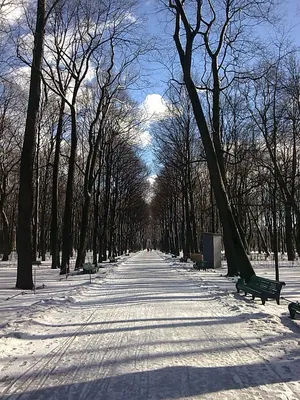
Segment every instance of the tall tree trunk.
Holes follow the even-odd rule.
[[[108,152],[105,163],[106,167],[105,186],[105,191],[103,207],[102,229],[100,236],[99,251],[99,262],[106,261],[107,257],[107,238],[108,234],[107,230],[108,226],[108,218],[110,205],[111,185],[111,168],[112,158],[111,149],[108,149]]]
[[[99,147],[102,136],[101,135],[102,129],[99,129],[96,141],[93,146],[90,142],[90,147],[86,165],[84,181],[84,202],[82,212],[82,218],[81,222],[79,243],[75,269],[79,270],[84,262],[86,252],[87,236],[89,221],[91,198],[95,181],[95,170],[97,155],[99,159],[99,168],[97,173],[100,178],[101,174],[102,153]],[[90,136],[92,133],[93,125],[91,125],[90,130]],[[96,118],[94,121],[96,122]]]
[[[102,229],[100,234],[99,243],[99,249],[98,262],[101,263],[107,260],[107,221],[106,218],[104,222],[103,220]]]
[[[99,173],[97,181],[97,187],[95,191],[94,198],[94,206],[93,227],[93,264],[97,265],[97,260],[98,240],[98,235],[99,215],[99,208],[100,196],[100,192],[101,174]]]
[[[187,257],[190,257],[190,253],[194,252],[193,243],[193,239],[191,226],[190,213],[189,200],[187,187],[185,181],[183,191],[184,189],[183,197],[184,195],[185,211],[186,231],[186,241]]]
[[[2,261],[8,261],[10,252],[9,237],[9,224],[7,216],[4,210],[4,207],[1,200],[0,207],[0,211],[2,220],[3,234],[3,252]]]
[[[296,218],[295,235],[294,233],[295,239],[295,245],[298,256],[299,258],[300,256],[300,216],[296,214]]]
[[[32,263],[32,230],[31,225],[32,221],[33,201],[33,170],[37,123],[41,91],[41,69],[43,53],[46,4],[46,0],[38,0],[37,7],[37,14],[34,41],[33,57],[31,71],[28,105],[20,168],[20,180],[18,206],[17,245],[18,258],[16,287],[20,289],[33,289]]]
[[[212,65],[213,85],[213,102],[212,111],[213,119],[212,123],[213,129],[212,135],[214,148],[220,171],[224,186],[227,191],[226,174],[221,140],[220,119],[220,93],[221,93],[219,76],[218,63],[218,59],[217,55],[212,55],[211,58]]]
[[[278,249],[278,239],[277,218],[277,206],[276,195],[277,189],[276,178],[275,180],[273,194],[272,199],[273,197],[272,211],[273,235],[273,241],[272,245],[274,254],[275,274],[275,278],[278,282],[279,280],[279,270]]]
[[[55,148],[54,162],[53,166],[52,189],[52,195],[51,218],[51,247],[52,261],[51,268],[55,269],[60,267],[59,246],[58,231],[58,182],[59,168],[60,152],[61,142],[63,127],[63,120],[65,105],[65,100],[62,98],[61,102],[58,122],[56,135]]]
[[[174,212],[173,216],[174,222],[174,237],[175,249],[175,253],[173,253],[177,256],[179,256],[180,252],[179,251],[179,243],[178,226],[178,212],[177,207],[178,202],[176,197],[174,200]]]
[[[213,189],[211,185],[210,191],[210,195],[211,211],[211,232],[214,233],[216,232],[215,224],[215,220],[214,203],[214,198]]]
[[[116,177],[114,193],[113,193],[111,205],[110,210],[110,220],[109,241],[109,256],[115,256],[116,251],[115,236],[115,228],[116,210],[118,195],[118,177]]]
[[[9,221],[5,212],[4,205],[6,196],[7,184],[7,176],[4,175],[3,177],[1,194],[0,195],[0,221],[2,218],[2,222],[3,232],[2,230],[3,238],[3,254],[2,261],[8,261],[10,252],[11,252],[10,239],[9,225]]]
[[[41,208],[40,229],[40,254],[43,262],[44,261],[46,260],[46,209],[48,205],[47,203],[47,199],[48,189],[47,191],[49,177],[50,163],[50,157],[52,154],[53,148],[53,144],[52,142],[51,152],[49,153],[49,157],[47,161],[43,186],[43,194],[41,204]]]
[[[38,247],[38,238],[39,216],[39,200],[40,190],[39,167],[39,162],[40,140],[40,128],[39,126],[37,133],[37,137],[36,152],[35,156],[36,160],[35,165],[36,172],[35,177],[34,204],[34,207],[32,227],[32,237],[33,235],[32,244],[32,257],[33,261],[36,261],[37,257]]]
[[[66,192],[65,205],[64,216],[63,220],[62,247],[62,260],[60,274],[64,274],[69,273],[69,266],[71,253],[72,239],[72,214],[73,198],[74,178],[76,157],[77,143],[76,111],[75,104],[71,108],[71,149],[70,153],[68,175]]]
[[[9,221],[9,228],[10,226],[9,233],[9,241],[10,245],[9,252],[16,249],[16,225],[15,225],[17,210],[17,205],[15,202],[12,207],[11,213]]]
[[[80,234],[78,251],[76,260],[75,269],[75,270],[79,270],[82,266],[85,260],[86,250],[87,240],[87,236],[89,221],[90,208],[91,200],[91,194],[89,193],[85,193],[84,198],[84,202],[82,210],[82,216],[80,230]]]
[[[289,204],[285,204],[285,238],[287,250],[288,260],[290,261],[294,261],[295,259],[295,254],[293,240],[293,233],[292,212],[292,206]]]
[[[198,248],[197,231],[195,215],[194,198],[191,180],[191,174],[190,169],[189,167],[188,180],[188,187],[190,207],[190,218],[192,233],[193,251],[198,254]]]
[[[181,200],[181,212],[182,216],[181,227],[181,237],[183,254],[183,258],[187,258],[189,257],[188,250],[186,235],[186,231],[185,212],[185,202],[183,194],[182,193]]]

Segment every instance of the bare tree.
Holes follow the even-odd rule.
[[[195,173],[195,164],[199,163],[201,156],[199,153],[200,148],[197,129],[193,113],[189,99],[184,88],[177,88],[173,87],[169,92],[167,101],[168,115],[160,121],[155,124],[153,130],[156,146],[156,153],[159,163],[169,169],[173,169],[180,179],[180,184],[178,195],[182,204],[182,213],[180,213],[182,220],[181,228],[182,232],[182,238],[185,238],[183,246],[184,257],[189,257],[191,253],[198,252],[199,243],[197,237],[197,231],[195,213],[195,203],[194,194],[196,174]],[[173,253],[178,253],[179,248],[172,250]],[[175,206],[171,200],[170,207]],[[201,161],[206,161],[203,157]]]
[[[19,172],[19,168],[21,141],[21,137],[19,125],[24,116],[20,110],[25,105],[20,102],[20,90],[13,85],[8,84],[4,84],[2,94],[0,98],[0,185],[0,222],[2,222],[2,236],[0,240],[2,243],[3,256],[2,260],[7,261],[12,249],[12,239],[10,232],[12,229],[12,221],[9,221],[9,203],[12,196],[17,190],[17,176]],[[17,119],[18,124],[15,123]]]
[[[220,97],[222,80],[229,84],[231,79],[226,73],[225,60],[230,60],[227,65],[231,66],[234,72],[235,56],[233,46],[240,35],[247,16],[257,13],[261,16],[264,6],[268,6],[270,2],[259,2],[251,0],[238,2],[227,0],[214,7],[211,1],[204,1],[199,0],[192,2],[181,0],[170,0],[167,5],[173,13],[175,27],[173,36],[179,57],[183,75],[183,80],[190,98],[196,120],[201,136],[205,152],[212,185],[223,228],[225,251],[228,264],[228,274],[233,275],[238,273],[247,280],[254,272],[246,253],[227,192],[223,153],[220,136]],[[192,64],[196,61],[194,54],[197,48],[205,49],[202,60],[205,76],[207,71],[211,78],[212,106],[211,110],[212,120],[212,127],[209,126],[209,121],[206,116]],[[205,64],[206,59],[210,59],[210,68]]]
[[[63,274],[69,271],[69,261],[71,250],[71,233],[73,186],[76,162],[76,155],[78,139],[78,132],[77,128],[78,118],[77,100],[82,86],[87,82],[87,76],[89,72],[94,73],[96,66],[94,61],[102,57],[108,45],[115,36],[118,41],[123,39],[125,26],[133,25],[128,15],[132,2],[124,0],[122,4],[112,0],[107,3],[102,2],[99,4],[85,0],[77,0],[75,4],[67,1],[57,7],[50,22],[49,34],[53,38],[47,42],[47,50],[51,56],[45,59],[45,80],[51,89],[65,100],[65,104],[69,107],[71,115],[71,148],[70,153],[63,228],[63,238],[61,272]]]
[[[83,212],[81,225],[80,240],[75,269],[79,269],[84,261],[86,246],[86,239],[92,192],[98,175],[101,171],[96,169],[96,165],[101,165],[103,161],[103,148],[106,138],[106,123],[107,117],[112,118],[109,114],[111,107],[117,103],[122,103],[123,100],[120,95],[131,82],[136,78],[134,74],[128,74],[129,66],[133,67],[133,63],[144,50],[142,47],[136,49],[133,45],[129,55],[120,52],[118,57],[120,41],[116,30],[115,35],[111,35],[109,46],[106,50],[106,63],[99,63],[96,68],[96,87],[89,97],[88,109],[92,110],[91,105],[91,96],[95,102],[95,107],[88,131],[88,139],[89,147],[87,159],[85,167],[84,202],[82,212]],[[116,58],[118,58],[120,66],[116,68]],[[130,107],[129,102],[125,107]],[[90,87],[87,91],[91,91]]]
[[[36,18],[36,24],[34,36],[34,46],[32,62],[28,103],[27,114],[21,159],[20,172],[20,180],[18,208],[17,245],[18,259],[18,263],[16,287],[22,289],[32,289],[33,285],[32,272],[32,230],[31,223],[33,203],[32,192],[33,194],[33,170],[37,123],[41,91],[41,69],[43,57],[44,40],[46,17],[46,0],[38,0]]]

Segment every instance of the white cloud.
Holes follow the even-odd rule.
[[[5,0],[1,6],[1,15],[7,22],[12,23],[18,20],[24,13],[24,7],[19,5],[15,1],[15,5],[13,1],[9,1],[5,2]]]
[[[147,96],[142,104],[140,105],[141,119],[143,121],[140,128],[137,133],[136,137],[136,141],[141,147],[146,148],[151,145],[152,141],[151,129],[150,128],[152,123],[159,120],[164,119],[168,114],[168,108],[166,103],[162,96],[154,93]]]
[[[152,140],[152,137],[148,130],[143,130],[145,131],[140,132],[139,139],[140,142],[142,147],[146,147],[150,145]]]
[[[140,147],[146,149],[150,144],[151,146],[152,137],[150,133],[147,129],[140,126],[140,127],[131,129],[131,143]]]
[[[31,70],[30,66],[26,65],[15,69],[10,75],[11,80],[18,85],[19,85],[22,90],[28,90],[29,86]]]
[[[149,94],[144,101],[141,106],[141,109],[147,120],[153,121],[161,119],[163,119],[167,114],[168,109],[165,101],[160,94]]]

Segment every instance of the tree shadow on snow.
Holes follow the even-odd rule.
[[[53,382],[38,378],[31,383],[36,387],[42,384],[50,387],[26,391],[26,383],[18,393],[18,400],[26,399],[28,400],[51,399],[119,400],[176,399],[193,398],[198,399],[207,394],[211,394],[210,399],[219,398],[231,399],[244,395],[248,398],[254,398],[259,397],[272,400],[289,388],[281,383],[291,383],[292,379],[288,372],[282,379],[276,371],[279,367],[276,365],[270,366],[264,363],[259,364],[240,365],[225,367],[205,367],[175,366],[139,372],[133,372],[110,377],[99,378],[66,384],[53,386]],[[70,375],[60,377],[65,381],[72,380],[74,376],[74,370]],[[3,400],[11,399],[11,394],[2,396]],[[93,375],[86,371],[88,375]]]
[[[160,329],[170,329],[171,332],[175,329],[182,329],[184,330],[193,327],[202,327],[216,325],[222,325],[238,323],[242,320],[243,314],[240,315],[227,317],[211,316],[195,318],[181,318],[181,317],[170,319],[166,318],[146,319],[140,319],[141,323],[137,325],[138,320],[126,320],[127,325],[134,322],[134,326],[127,326],[119,325],[121,321],[106,321],[104,324],[102,321],[87,323],[85,325],[85,329],[76,332],[76,337],[82,337],[90,335],[112,334],[128,332],[136,332]],[[69,332],[63,332],[47,334],[42,332],[31,334],[27,334],[26,338],[29,340],[42,340],[51,338],[52,339],[64,337],[74,337],[74,331]],[[254,315],[251,316],[252,319],[257,318],[261,318],[264,314],[256,316]],[[0,338],[8,337],[11,334],[1,334]],[[70,326],[75,325],[77,324],[70,324]],[[60,325],[58,326],[62,327],[65,325]]]

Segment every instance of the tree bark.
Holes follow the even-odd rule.
[[[285,238],[287,250],[288,260],[290,261],[294,261],[295,259],[295,254],[293,240],[293,231],[292,210],[292,206],[289,204],[285,204]]]
[[[50,161],[53,150],[53,142],[52,140],[51,147],[51,151],[49,152],[49,156],[47,160],[46,168],[44,177],[43,188],[43,194],[41,204],[40,230],[40,255],[43,261],[47,260],[46,259],[46,212],[48,204],[47,199],[48,195],[48,191],[50,166]]]
[[[35,171],[36,169],[35,177],[34,200],[33,220],[32,223],[32,257],[33,261],[37,261],[38,243],[38,239],[39,217],[39,202],[40,192],[39,163],[40,131],[40,127],[38,127],[37,132],[37,141],[35,155]]]
[[[273,236],[272,246],[274,254],[275,274],[275,280],[279,281],[279,270],[278,249],[278,239],[277,218],[277,207],[276,194],[277,190],[276,179],[275,180],[273,192],[272,213],[273,230],[272,234],[273,232],[272,238]]]
[[[107,257],[107,252],[106,254],[107,249],[108,223],[108,218],[110,205],[111,193],[111,179],[112,157],[112,147],[110,144],[107,150],[107,154],[105,162],[106,167],[105,186],[105,190],[103,206],[102,230],[100,235],[99,252],[99,259],[98,257],[99,262],[106,261]]]
[[[97,181],[97,189],[95,190],[94,199],[94,216],[93,221],[94,219],[93,226],[93,264],[97,265],[97,260],[98,240],[98,234],[99,214],[99,210],[100,194],[101,174],[99,173]]]
[[[63,120],[65,105],[65,101],[62,97],[61,102],[59,116],[56,135],[55,150],[53,169],[52,186],[52,194],[51,217],[51,247],[52,261],[51,268],[56,269],[60,267],[59,247],[58,232],[58,182],[59,166],[60,154],[61,140],[63,128]]]
[[[62,260],[60,273],[61,275],[69,273],[69,266],[71,253],[72,239],[72,208],[73,198],[74,178],[76,157],[77,143],[77,136],[76,113],[76,109],[74,104],[71,108],[71,150],[70,154],[69,163],[67,183],[64,216],[63,220],[62,247]]]
[[[1,201],[0,209],[1,208],[0,212],[1,212],[2,221],[3,231],[3,252],[2,261],[8,261],[10,252],[9,239],[9,224],[8,219]]]
[[[75,270],[79,270],[82,266],[85,260],[86,251],[87,239],[87,235],[89,223],[90,208],[91,200],[91,194],[89,193],[85,193],[84,198],[84,203],[82,209],[82,217],[80,231],[79,245],[78,250],[75,267]]]
[[[32,229],[31,225],[32,221],[33,199],[33,172],[34,156],[36,140],[36,132],[41,90],[41,68],[43,55],[46,0],[38,0],[36,25],[34,39],[34,46],[30,82],[29,96],[26,121],[24,138],[21,157],[20,172],[20,180],[18,206],[17,241],[17,248],[18,258],[16,287],[19,289],[33,289],[32,264]]]
[[[177,207],[178,201],[176,197],[174,199],[174,212],[173,216],[174,230],[174,237],[175,249],[175,253],[173,253],[177,256],[179,256],[180,252],[179,245],[178,225]]]

